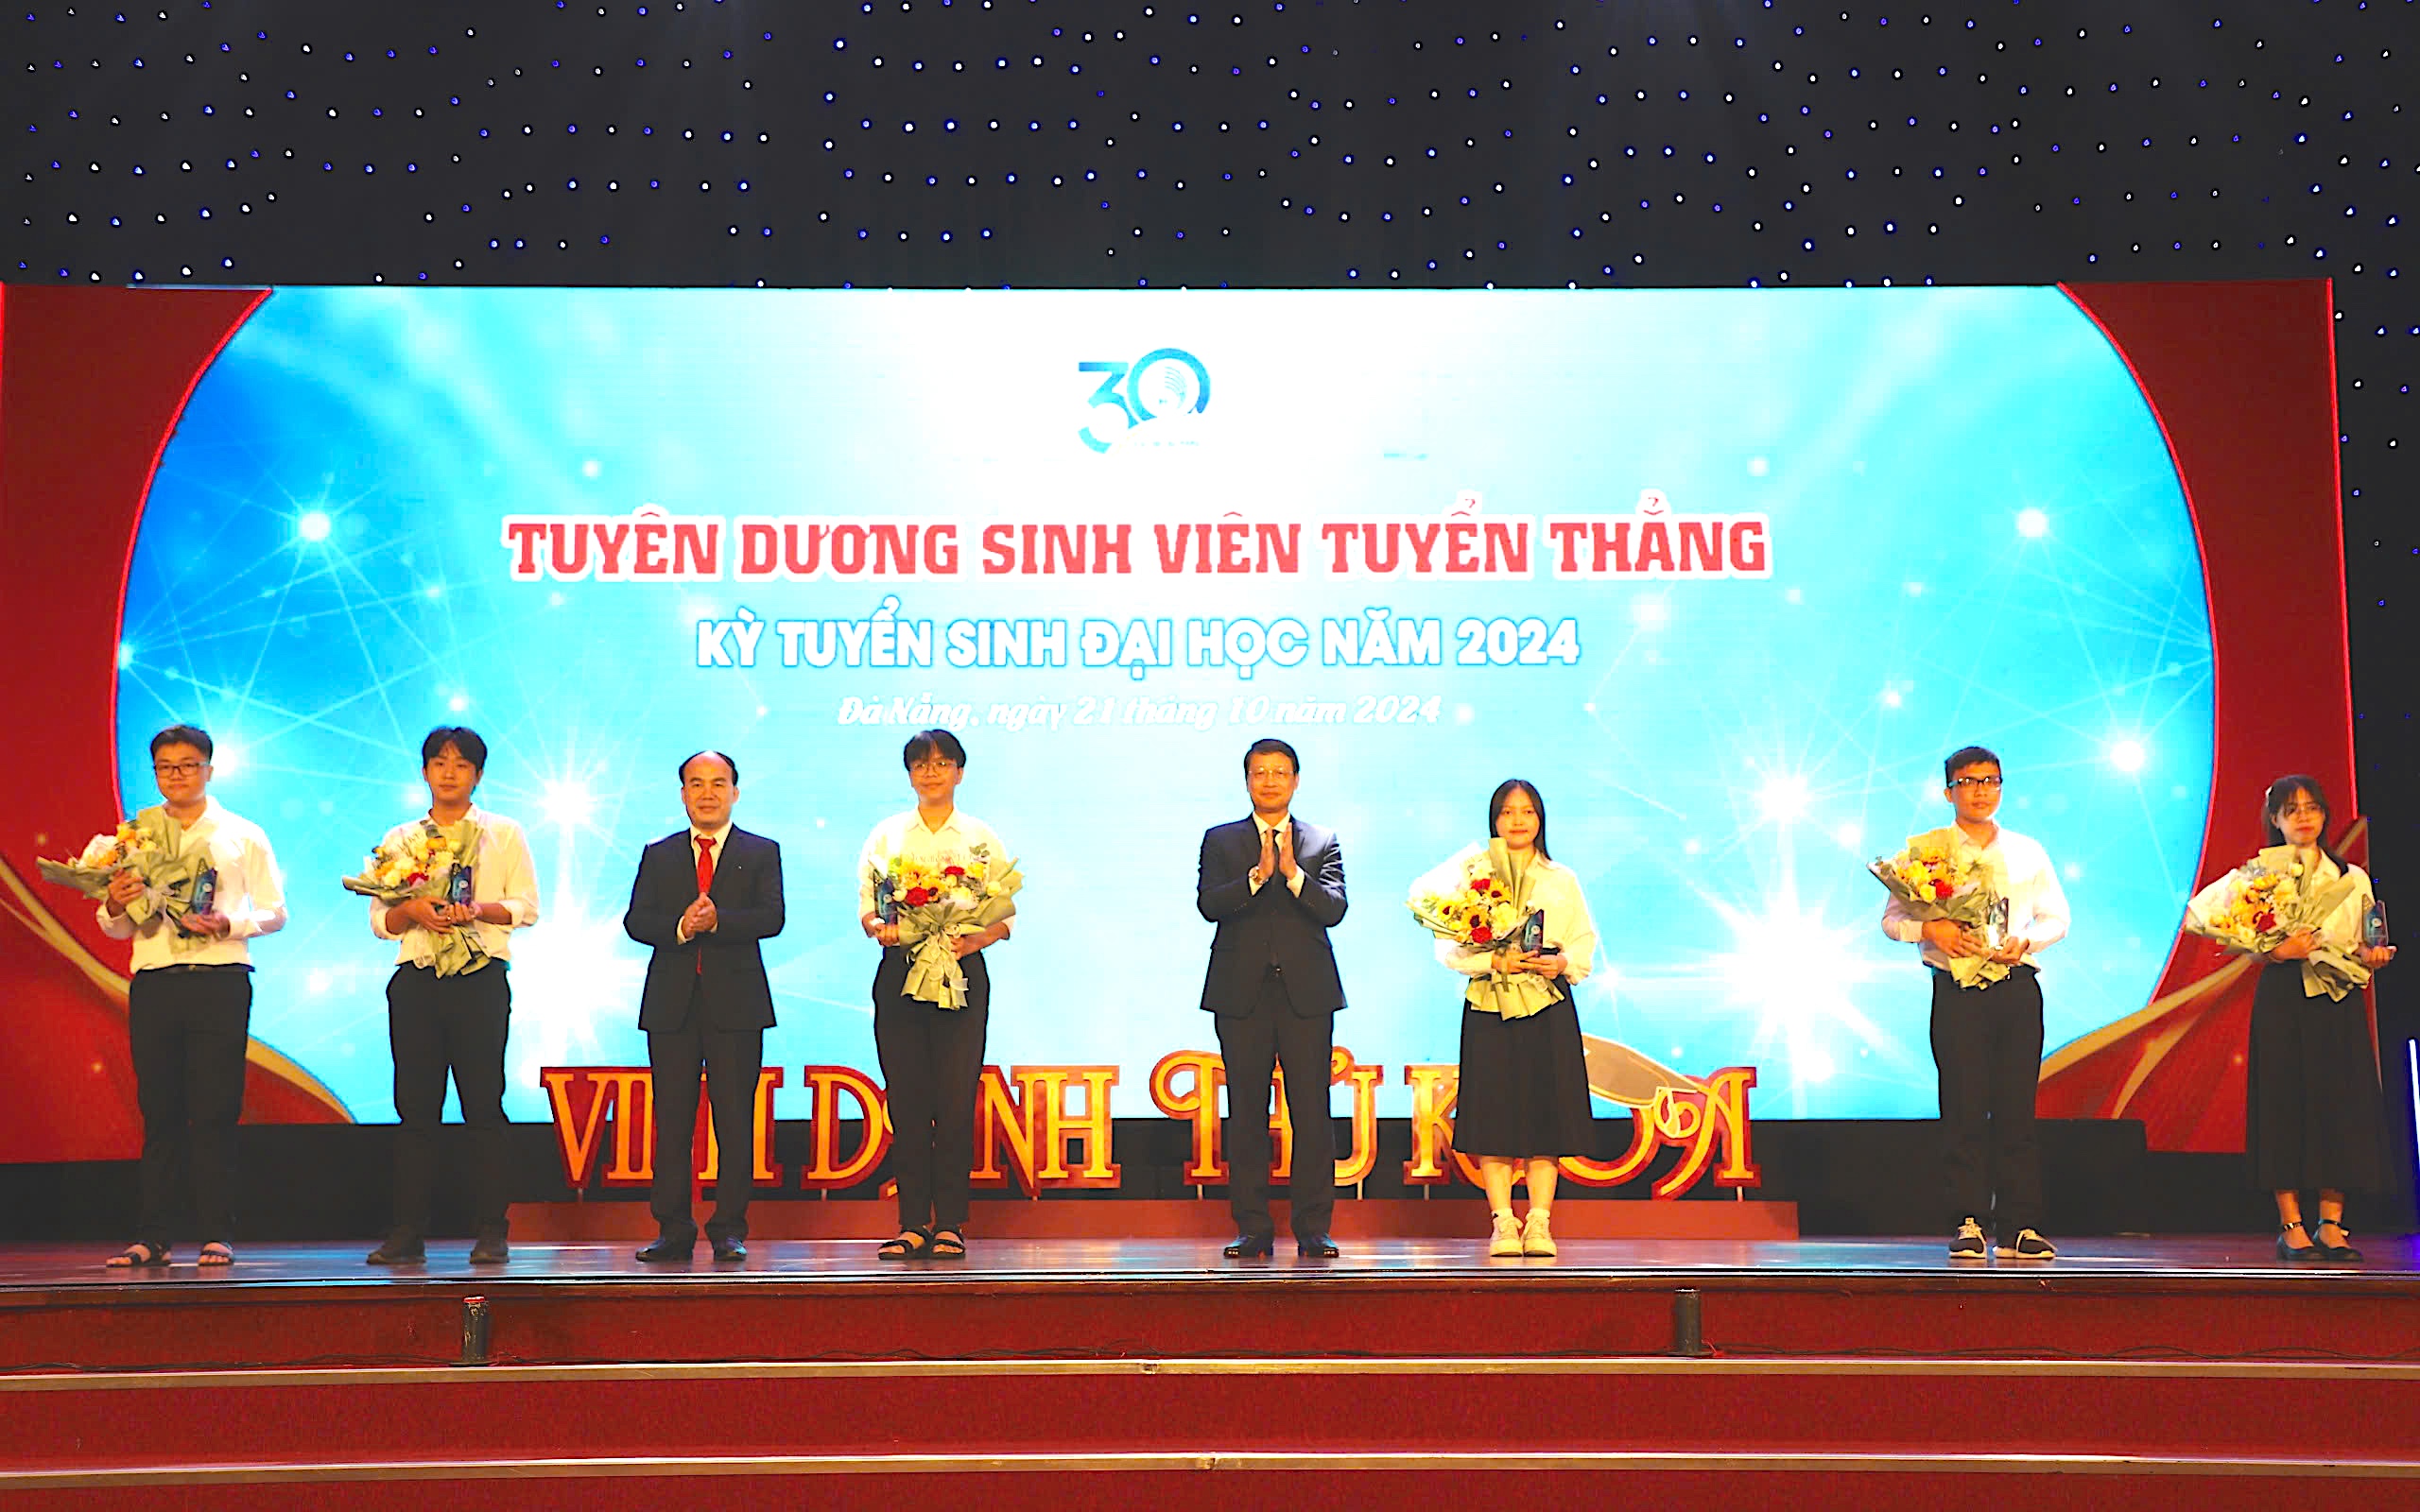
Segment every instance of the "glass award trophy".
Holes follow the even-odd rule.
[[[449,903],[459,906],[468,906],[473,902],[474,884],[474,868],[467,863],[456,866],[449,880],[447,900]]]
[[[2383,948],[2392,944],[2386,911],[2382,902],[2374,900],[2363,917],[2361,938],[2365,947]]]
[[[207,914],[215,908],[216,888],[216,872],[215,868],[206,868],[196,877],[189,913]],[[176,926],[186,934],[199,934],[199,931],[187,929],[180,918]]]
[[[1542,953],[1545,948],[1545,921],[1542,910],[1532,910],[1524,920],[1514,937],[1514,945],[1521,953],[1533,954]]]
[[[895,925],[898,921],[898,908],[895,885],[892,879],[887,875],[878,880],[874,891],[875,909],[879,922],[884,925]]]
[[[1996,953],[2002,948],[2007,938],[2010,917],[2010,902],[2003,898],[1996,898],[1990,904],[1982,920],[1981,931],[1987,949]]]

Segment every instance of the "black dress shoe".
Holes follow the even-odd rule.
[[[1298,1256],[1308,1258],[1334,1259],[1339,1258],[1340,1251],[1329,1236],[1322,1232],[1297,1236]]]
[[[510,1260],[510,1250],[507,1237],[500,1233],[486,1233],[479,1236],[469,1252],[469,1261],[473,1263],[503,1263]]]
[[[391,1237],[365,1257],[365,1263],[373,1265],[389,1266],[422,1263],[425,1258],[424,1246],[421,1240],[399,1237]]]
[[[716,1262],[743,1262],[747,1257],[747,1249],[743,1240],[735,1237],[712,1240],[712,1259]]]
[[[694,1247],[695,1241],[676,1242],[664,1237],[636,1251],[636,1260],[647,1263],[669,1263],[689,1261]]]
[[[1262,1258],[1273,1255],[1273,1235],[1266,1234],[1257,1235],[1244,1234],[1223,1247],[1222,1255],[1228,1259]]]

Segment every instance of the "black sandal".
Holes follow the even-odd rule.
[[[2342,1263],[2353,1263],[2362,1260],[2361,1251],[2349,1244],[2328,1245],[2317,1238],[2317,1233],[2312,1233],[2313,1247],[2319,1256],[2330,1262]],[[2331,1220],[2322,1218],[2319,1228],[2334,1226],[2348,1241],[2352,1231],[2345,1228],[2341,1219]]]
[[[2303,1246],[2291,1246],[2286,1237],[2293,1231],[2304,1228],[2303,1220],[2297,1219],[2282,1223],[2275,1246],[2278,1258],[2289,1263],[2299,1263],[2326,1258],[2325,1249],[2314,1241]]]
[[[967,1253],[962,1232],[955,1228],[941,1228],[934,1232],[929,1247],[933,1259],[964,1259]]]
[[[168,1246],[139,1241],[130,1245],[122,1252],[104,1262],[106,1268],[152,1268],[167,1266],[170,1263],[170,1251]]]
[[[885,1242],[877,1248],[877,1260],[897,1262],[922,1258],[933,1248],[933,1230],[924,1226],[911,1226],[902,1229],[899,1236]]]

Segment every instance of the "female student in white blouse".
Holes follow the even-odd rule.
[[[2305,885],[2319,886],[2349,875],[2356,885],[2319,931],[2298,931],[2267,954],[2256,987],[2250,1024],[2246,1107],[2247,1153],[2256,1183],[2273,1194],[2280,1224],[2276,1253],[2289,1262],[2358,1260],[2343,1222],[2346,1190],[2378,1193],[2387,1189],[2383,1112],[2375,1047],[2363,994],[2350,991],[2339,1000],[2306,976],[2302,963],[2324,943],[2377,969],[2393,958],[2393,947],[2362,945],[2362,923],[2375,898],[2367,874],[2328,851],[2323,838],[2331,818],[2327,800],[2317,780],[2300,774],[2283,777],[2269,787],[2261,808],[2268,847],[2260,855],[2273,869],[2298,868]],[[2231,870],[2196,895],[2188,909],[2204,919],[2228,902],[2235,875]],[[2317,1191],[2319,1224],[2307,1230],[2301,1206],[2301,1192]]]
[[[1598,936],[1574,871],[1549,858],[1544,800],[1532,783],[1515,778],[1497,786],[1488,805],[1490,834],[1503,843],[1518,902],[1544,914],[1544,948],[1526,953],[1513,944],[1492,950],[1438,940],[1439,961],[1473,980],[1463,993],[1455,1147],[1478,1160],[1491,1211],[1490,1256],[1552,1256],[1551,1211],[1561,1156],[1597,1153],[1585,1058],[1570,987],[1589,975]],[[1449,886],[1472,870],[1489,868],[1490,846],[1467,848],[1423,883],[1445,876]],[[1544,995],[1490,990],[1491,980],[1523,977],[1544,981],[1551,990]],[[1530,1200],[1526,1222],[1515,1223],[1511,1201],[1514,1176],[1524,1166]]]
[[[910,958],[894,914],[886,921],[884,882],[894,857],[903,857],[942,868],[980,861],[1003,866],[1010,860],[992,827],[954,806],[968,758],[959,740],[945,729],[921,730],[906,743],[902,758],[918,803],[873,827],[858,864],[861,928],[884,949],[873,988],[874,1037],[894,1138],[891,1158],[897,1187],[899,1232],[876,1251],[881,1260],[963,1258],[970,1194],[974,1115],[987,1033],[990,981],[981,951],[1009,937],[1011,920],[1005,919],[951,939],[965,983],[964,1005],[953,1006],[910,994]]]

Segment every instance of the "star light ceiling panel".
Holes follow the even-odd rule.
[[[116,730],[125,793],[149,792],[144,741],[161,724],[198,718],[220,740],[218,793],[268,828],[288,873],[294,925],[262,949],[253,1027],[372,1121],[392,1117],[382,988],[393,954],[337,885],[390,823],[424,809],[418,745],[434,725],[471,724],[492,746],[479,801],[531,826],[544,920],[515,937],[509,1109],[544,1118],[540,1065],[644,1062],[634,1014],[645,953],[619,927],[639,848],[681,824],[675,767],[701,746],[732,751],[743,771],[737,821],[784,844],[790,924],[766,950],[779,1003],[769,1064],[873,1063],[855,861],[869,826],[910,802],[899,748],[924,724],[956,728],[971,754],[960,804],[997,828],[1028,875],[1013,942],[994,952],[993,1062],[1118,1064],[1133,1110],[1160,1056],[1211,1040],[1197,999],[1209,934],[1192,900],[1200,831],[1242,814],[1241,752],[1265,734],[1302,751],[1301,815],[1340,832],[1354,908],[1334,936],[1350,999],[1339,1042],[1388,1068],[1456,1057],[1460,988],[1401,904],[1412,878],[1483,831],[1488,793],[1511,775],[1544,790],[1553,853],[1580,871],[1601,935],[1598,972],[1578,989],[1582,1026],[1695,1073],[1755,1064],[1761,1112],[1826,1118],[1931,1113],[1926,982],[1910,950],[1883,939],[1867,859],[1943,819],[1940,758],[1976,741],[2007,761],[2006,821],[2047,844],[2077,911],[2076,932],[2049,956],[2051,1045],[2138,1010],[2153,994],[2201,850],[2213,755],[2209,625],[2192,521],[2156,419],[2094,322],[2055,288],[1590,293],[890,293],[301,289],[275,291],[206,372],[161,464],[130,569]],[[1381,1109],[1408,1110],[1398,1070]]]

